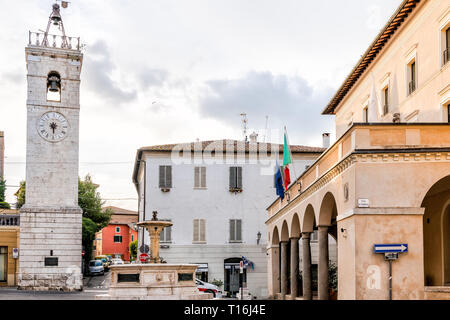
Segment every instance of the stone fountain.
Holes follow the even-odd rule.
[[[138,225],[146,228],[150,237],[150,257],[147,263],[142,263],[118,265],[114,265],[110,266],[111,274],[111,282],[108,294],[95,296],[95,300],[198,300],[213,299],[213,294],[209,293],[199,292],[195,280],[195,271],[198,265],[188,264],[171,264],[161,263],[161,259],[159,255],[159,244],[160,234],[164,228],[172,225],[171,222],[158,220],[156,211],[154,210],[152,220],[138,223]]]

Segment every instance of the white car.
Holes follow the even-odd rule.
[[[117,265],[124,264],[123,260],[122,259],[118,259],[114,258],[113,260],[112,258],[112,265]]]
[[[210,293],[213,293],[214,298],[222,298],[222,292],[218,286],[202,281],[198,279],[195,279],[199,291]]]

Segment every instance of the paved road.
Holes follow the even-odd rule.
[[[34,291],[30,291],[18,290],[14,287],[6,287],[0,288],[0,300],[94,300],[95,295],[107,293],[112,273],[108,272],[103,276],[84,277],[83,281],[84,285],[84,290],[81,292],[48,292],[42,291],[38,292]]]

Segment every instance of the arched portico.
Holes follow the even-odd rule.
[[[424,254],[424,278],[426,286],[450,286],[450,174],[436,182],[429,190],[423,200],[422,205],[425,209],[423,220]]]

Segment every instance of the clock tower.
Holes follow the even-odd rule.
[[[20,210],[20,253],[18,283],[19,289],[44,290],[59,290],[70,291],[82,289],[81,265],[82,261],[82,211],[78,205],[79,120],[80,104],[79,99],[80,79],[83,57],[80,48],[80,39],[66,36],[59,5],[54,3],[49,19],[46,32],[29,32],[28,45],[25,49],[27,72],[27,137],[26,170],[26,195],[25,204]],[[59,35],[49,33],[50,29],[59,29]]]

